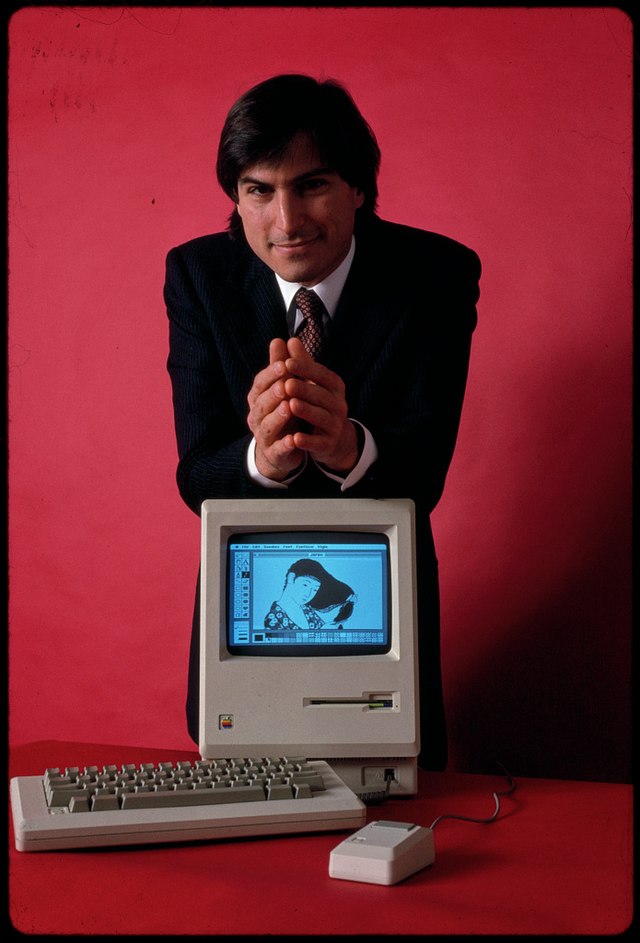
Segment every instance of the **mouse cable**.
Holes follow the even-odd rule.
[[[454,819],[462,821],[480,824],[488,824],[494,821],[498,817],[500,810],[500,797],[509,795],[514,792],[516,785],[514,780],[502,764],[496,764],[501,767],[506,778],[509,784],[509,788],[501,792],[494,791],[492,794],[495,801],[495,808],[493,814],[486,818],[475,818],[454,814],[443,814],[437,817],[430,826],[432,831],[443,819]]]

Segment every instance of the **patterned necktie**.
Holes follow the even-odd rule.
[[[294,300],[304,317],[302,324],[297,333],[305,348],[313,359],[318,359],[322,352],[325,341],[325,335],[323,318],[324,306],[321,300],[314,291],[301,287],[296,293]]]

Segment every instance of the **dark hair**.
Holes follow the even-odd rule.
[[[266,80],[253,87],[238,99],[229,111],[221,133],[216,166],[218,182],[226,194],[237,204],[237,183],[244,169],[259,161],[276,162],[284,157],[293,139],[300,133],[308,135],[322,162],[352,186],[357,187],[364,195],[363,206],[357,211],[363,215],[374,214],[377,202],[377,176],[380,164],[380,152],[374,133],[358,109],[348,91],[338,82],[331,79],[320,81],[303,74],[281,74]],[[235,236],[242,232],[241,221],[235,209],[229,221],[231,231]]]
[[[353,612],[355,598],[353,589],[347,584],[333,577],[318,561],[310,559],[301,559],[290,565],[285,578],[285,587],[289,574],[293,574],[295,578],[302,577],[309,577],[320,581],[320,587],[309,603],[314,608],[319,611],[326,611],[340,605],[340,610],[335,621],[348,618]]]

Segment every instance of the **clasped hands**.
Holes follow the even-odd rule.
[[[269,365],[255,376],[248,398],[249,407],[248,424],[255,439],[255,461],[260,474],[275,481],[285,480],[300,466],[307,454],[330,471],[345,477],[358,461],[358,447],[356,430],[348,418],[344,382],[337,374],[312,359],[298,338],[275,339],[270,342]]]

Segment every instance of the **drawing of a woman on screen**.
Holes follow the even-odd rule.
[[[316,560],[302,559],[292,564],[287,571],[282,592],[278,600],[273,602],[265,618],[265,628],[272,631],[291,630],[315,631],[322,630],[339,630],[343,628],[343,624],[352,614],[356,598],[351,587],[334,577]]]

